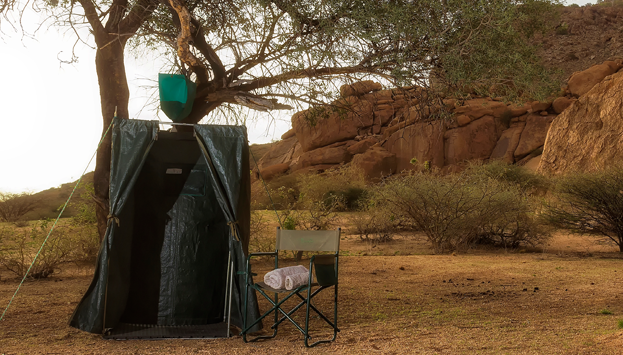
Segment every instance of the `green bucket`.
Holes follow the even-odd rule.
[[[159,86],[160,105],[163,112],[174,122],[180,122],[189,115],[192,109],[196,93],[196,84],[183,75],[175,74],[166,74],[160,73],[158,78]]]

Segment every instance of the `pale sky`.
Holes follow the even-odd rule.
[[[36,192],[78,179],[86,167],[97,146],[102,130],[102,123],[97,80],[94,61],[95,51],[85,45],[78,45],[77,50],[79,62],[71,65],[61,64],[59,59],[68,60],[75,37],[70,33],[64,34],[55,29],[43,29],[37,33],[36,39],[24,38],[3,23],[0,36],[0,67],[2,71],[0,89],[0,191],[16,192],[27,191]],[[129,54],[126,59],[126,70],[131,93],[130,102],[130,118],[157,119],[153,106],[140,111],[153,92],[142,87],[155,84],[161,64],[152,58],[135,59]],[[282,113],[275,122],[266,114],[262,114],[256,121],[247,123],[250,143],[264,143],[276,140],[290,128],[289,118],[293,112]],[[40,15],[30,14],[22,20],[28,31],[34,31]],[[596,1],[571,1],[580,5]],[[86,171],[92,171],[95,167],[93,162]]]

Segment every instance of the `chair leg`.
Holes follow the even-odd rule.
[[[273,330],[273,335],[268,335],[258,336],[252,339],[247,339],[247,334],[248,330],[252,327],[262,319],[263,319],[267,316],[272,312],[274,312],[275,324],[278,318],[278,313],[277,313],[279,302],[278,294],[275,294],[274,298],[273,308],[259,318],[254,323],[247,327],[246,322],[246,314],[247,310],[245,305],[245,315],[243,323],[244,323],[244,328],[241,333],[242,333],[243,340],[245,343],[252,342],[263,339],[271,339],[276,337],[278,331],[277,327],[271,327]],[[265,293],[260,291],[262,294],[270,300]]]
[[[311,304],[311,298],[313,298],[308,296],[307,302],[305,326],[306,334],[304,341],[306,347],[310,348],[322,343],[329,343],[335,341],[337,334],[340,330],[337,326],[337,296],[338,292],[336,283],[334,286],[334,321],[330,322],[318,309]],[[309,344],[308,339],[312,339],[309,335],[309,312],[311,308],[327,323],[332,326],[333,330],[333,335],[331,339],[324,340],[320,340],[313,343]]]

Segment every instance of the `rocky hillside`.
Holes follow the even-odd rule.
[[[623,59],[608,61],[572,75],[562,96],[545,102],[529,102],[520,106],[508,104],[489,97],[464,100],[446,99],[431,103],[425,99],[425,92],[417,87],[382,90],[380,84],[369,81],[343,86],[341,90],[342,99],[333,102],[331,106],[298,112],[292,118],[292,129],[259,160],[259,171],[266,180],[278,174],[319,171],[350,163],[364,170],[367,176],[373,179],[405,170],[437,168],[444,172],[459,171],[469,161],[495,159],[537,169],[549,128],[558,115],[573,107],[578,97],[582,100],[593,87],[623,67]],[[446,118],[439,118],[441,112],[448,114]],[[559,134],[564,141],[564,131]]]
[[[586,6],[582,7],[572,6],[561,8],[561,17],[551,24],[552,30],[544,35],[537,34],[534,42],[542,48],[538,53],[546,66],[562,70],[566,79],[574,72],[581,71],[595,65],[611,59],[623,57],[623,4],[622,0],[616,0],[613,6],[606,6],[613,4],[609,1],[595,6]]]
[[[623,6],[564,7],[558,23],[553,24],[550,34],[537,36],[536,40],[541,46],[540,55],[546,65],[562,69],[569,77],[560,97],[552,97],[546,102],[527,102],[522,105],[510,105],[496,98],[471,96],[466,100],[445,99],[431,100],[421,88],[413,87],[383,90],[380,84],[369,81],[342,86],[340,99],[323,108],[316,108],[296,113],[292,118],[292,129],[262,157],[254,173],[268,179],[278,174],[320,171],[351,163],[362,168],[371,179],[406,170],[436,168],[444,172],[459,171],[469,161],[495,159],[526,166],[534,170],[539,166],[546,138],[553,121],[557,128],[551,132],[545,156],[549,159],[561,159],[550,150],[567,148],[563,147],[567,134],[558,115],[564,112],[565,122],[592,107],[602,105],[596,103],[606,94],[612,85],[596,94],[588,94],[598,83],[623,68]],[[552,172],[559,168],[543,167],[543,171]]]

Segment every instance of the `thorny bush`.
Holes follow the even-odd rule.
[[[418,173],[389,180],[379,189],[379,193],[389,206],[393,214],[405,219],[417,229],[425,233],[435,252],[443,252],[455,250],[463,250],[479,242],[492,242],[509,247],[516,247],[522,244],[534,245],[542,242],[549,236],[548,232],[538,224],[532,212],[533,209],[518,188],[496,180],[478,175],[471,175],[468,171],[461,174],[442,176]]]

